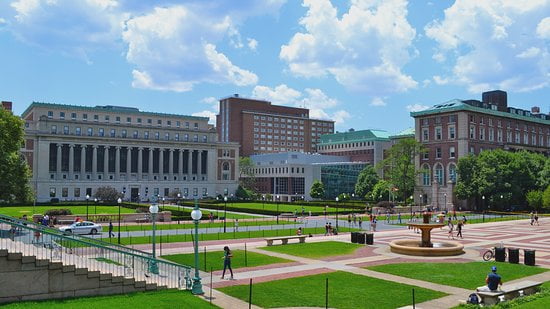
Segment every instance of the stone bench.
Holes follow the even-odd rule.
[[[138,223],[145,223],[149,222],[149,218],[145,217],[143,218],[139,218],[135,219],[135,222]]]
[[[505,300],[510,300],[522,296],[524,296],[536,293],[540,288],[542,282],[530,281],[531,280],[527,280],[516,283],[502,286],[501,290],[494,291],[488,292],[476,292],[481,299],[482,303],[486,306],[495,305],[500,302],[501,296]]]
[[[305,235],[297,235],[293,236],[287,236],[275,237],[265,238],[266,241],[268,246],[272,246],[273,245],[273,241],[277,240],[281,240],[283,245],[287,244],[289,239],[299,239],[299,243],[305,243],[305,239],[309,236]]]

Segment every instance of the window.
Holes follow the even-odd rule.
[[[171,122],[169,119],[167,122],[167,126],[171,126]]]
[[[198,135],[195,134],[193,137],[193,142],[198,142]]]
[[[71,113],[71,118],[72,120],[76,120],[76,115],[78,114],[74,113]]]
[[[185,134],[184,137],[184,141],[189,141],[189,134]]]
[[[147,124],[151,125],[152,123],[152,119],[147,119]]]
[[[428,141],[429,139],[429,133],[427,128],[423,128],[425,129],[422,129],[422,140],[424,141]]]
[[[149,139],[149,131],[145,131],[144,134],[144,139]]]
[[[80,127],[76,127],[75,130],[75,135],[80,136],[81,134],[81,128]]]
[[[449,158],[455,158],[455,147],[450,147],[449,150]]]
[[[429,152],[428,150],[424,152],[423,155],[423,160],[428,160],[429,158]]]
[[[435,130],[436,140],[441,140],[442,138],[442,128],[440,127],[436,127]]]
[[[60,112],[60,119],[64,120],[65,118],[65,112]]]
[[[67,198],[68,196],[68,188],[64,187],[63,189],[62,187],[62,197]]]
[[[104,135],[104,128],[99,128],[98,132],[98,136],[103,137]]]
[[[87,131],[87,135],[89,136],[93,136],[93,128],[88,128]]]
[[[86,121],[87,121],[88,117],[88,115],[87,114],[83,114],[83,120]]]
[[[127,136],[127,130],[125,129],[123,129],[121,135],[122,138],[126,138]]]
[[[54,187],[50,187],[49,192],[49,196],[51,197],[55,197],[56,195],[56,188]]]
[[[484,140],[485,138],[485,129],[484,127],[480,127],[479,130],[479,138],[480,140]]]
[[[120,116],[116,116],[115,121],[116,119],[116,123],[120,123],[121,117]]]
[[[51,128],[51,134],[57,134],[57,127],[56,125],[52,125]]]
[[[116,137],[116,130],[114,129],[110,129],[110,137]]]
[[[127,117],[126,121],[127,123],[131,123],[131,117]]]
[[[436,159],[441,159],[441,157],[442,153],[441,148],[436,148]]]
[[[450,164],[449,167],[449,180],[453,181],[452,182],[452,183],[456,183],[456,165],[452,164]]]
[[[178,127],[178,129],[181,125],[181,121],[176,121],[176,127]]]
[[[455,139],[456,137],[456,128],[453,126],[449,126],[448,133],[449,139]]]
[[[185,128],[187,128],[188,129],[190,125],[190,123],[189,122],[185,122]]]
[[[426,164],[424,164],[422,168],[422,184],[425,186],[429,186],[431,181],[430,178],[430,170],[428,165]]]
[[[162,120],[158,119],[157,121],[157,125],[160,126],[162,125]]]
[[[99,116],[98,115],[94,115],[93,119],[94,117],[94,121],[96,121],[96,123],[99,119]]]
[[[497,132],[497,140],[498,142],[502,142],[503,140],[502,129],[498,129]]]
[[[160,133],[159,132],[155,132],[155,139],[158,140],[160,139]]]
[[[137,118],[137,123],[140,124],[142,123],[142,118]]]
[[[437,164],[435,168],[435,173],[434,175],[435,179],[439,185],[442,185],[443,183],[444,177],[443,172],[443,168],[441,164]]]
[[[198,122],[197,124],[195,121],[194,126],[194,130],[198,130],[199,128]]]
[[[48,111],[47,113],[47,117],[50,119],[54,118],[53,117],[53,111]]]
[[[494,130],[493,128],[489,128],[489,141],[494,141]]]
[[[165,133],[164,138],[165,140],[169,140],[170,138],[170,137],[169,133]]]
[[[175,133],[175,138],[174,136],[175,141],[179,141],[179,136],[180,138],[179,133]]]
[[[139,137],[138,131],[133,131],[133,138],[136,139]]]
[[[475,126],[470,126],[469,131],[469,135],[470,139],[475,139]],[[472,115],[471,117],[473,117]]]
[[[80,188],[74,188],[73,193],[74,197],[80,197]]]
[[[203,135],[202,138],[202,142],[206,143],[207,141],[207,135]]]
[[[452,123],[456,122],[456,115],[449,115],[449,122]]]

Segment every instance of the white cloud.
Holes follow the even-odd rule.
[[[192,114],[192,116],[208,117],[209,119],[209,123],[211,124],[215,124],[216,122],[216,114],[215,112],[204,110],[206,111],[197,112]]]
[[[335,120],[336,115],[341,119],[350,116],[346,111],[340,110],[331,113],[327,111],[336,107],[339,105],[338,100],[329,97],[320,89],[305,88],[303,93],[290,87],[282,83],[274,88],[259,85],[254,88],[252,93],[252,97],[269,101],[275,104],[283,105],[306,108],[310,110],[310,117],[317,119],[326,119]]]
[[[334,123],[337,125],[341,125],[345,123],[347,119],[351,118],[351,116],[347,111],[343,110],[337,110],[332,116],[332,120],[336,122]]]
[[[416,103],[416,104],[408,105],[407,104],[406,109],[411,112],[415,112],[425,110],[429,108],[429,106],[424,105]]]
[[[218,105],[218,99],[214,97],[206,97],[202,99],[201,102],[206,104],[213,105]]]
[[[512,91],[529,91],[550,86],[550,45],[544,39],[547,33],[550,38],[550,19],[547,14],[550,10],[550,0],[532,1],[518,1],[496,0],[490,1],[465,0],[457,1],[444,11],[444,19],[432,21],[425,27],[426,35],[439,43],[433,58],[449,62],[452,68],[447,77],[441,77],[441,81],[467,86],[468,91],[475,92],[497,88]]]
[[[438,75],[434,75],[433,78],[434,82],[438,85],[445,85],[449,83],[449,79],[447,78],[442,77]]]
[[[247,44],[250,50],[255,51],[256,51],[258,45],[258,41],[254,39],[250,38],[247,38]]]
[[[371,105],[374,106],[385,106],[387,105],[385,101],[384,102],[383,98],[379,97],[374,97],[371,102]]]
[[[337,10],[329,0],[304,0],[303,6],[307,7],[307,14],[299,21],[306,31],[296,33],[287,44],[281,47],[280,58],[288,63],[290,71],[297,76],[310,77],[334,76],[335,80],[350,89],[369,92],[374,95],[405,91],[416,86],[417,82],[410,76],[403,73],[401,69],[411,58],[410,52],[415,35],[415,31],[406,19],[407,11],[407,0],[372,1],[368,0],[352,0],[348,11],[339,18]]]
[[[7,24],[7,21],[3,18],[0,17],[0,26],[5,25],[3,24]]]

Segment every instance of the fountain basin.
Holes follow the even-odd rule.
[[[432,243],[432,247],[423,247],[421,241],[415,240],[405,239],[407,240],[395,240],[390,243],[390,248],[392,252],[401,254],[417,256],[450,256],[459,255],[464,253],[464,247],[461,243],[453,241],[440,241]]]

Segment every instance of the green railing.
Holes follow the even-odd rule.
[[[131,251],[122,246],[102,245],[99,241],[75,235],[65,235],[56,230],[11,217],[0,216],[0,249],[6,249],[10,252],[21,253],[25,256],[34,256],[38,259],[44,259],[54,262],[61,262],[65,265],[73,265],[77,268],[86,268],[90,271],[97,271],[115,276],[120,276],[150,283],[155,283],[159,286],[165,286],[169,288],[190,289],[192,284],[191,267],[152,258],[150,254],[137,250]],[[156,263],[158,267],[158,274],[150,272],[151,266]]]

